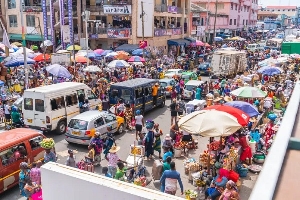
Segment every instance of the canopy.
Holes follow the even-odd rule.
[[[227,136],[232,134],[241,128],[241,125],[240,125],[235,117],[225,112],[218,111],[214,110],[202,110],[200,111],[196,111],[189,114],[180,119],[178,123],[180,129],[184,130],[189,133],[194,134],[199,134],[205,137],[210,137]]]
[[[266,96],[267,94],[263,91],[258,88],[254,87],[243,87],[239,88],[231,92],[231,94],[238,97],[247,98],[261,98]]]
[[[139,45],[131,44],[125,44],[121,45],[114,50],[117,51],[125,51],[130,53],[135,50],[139,48]]]
[[[183,46],[181,45],[186,46],[190,45],[191,42],[187,40],[183,39],[171,39],[173,40],[168,40],[167,43],[168,45]]]
[[[24,56],[17,56],[19,57],[15,57],[11,59],[4,64],[7,67],[17,67],[21,65],[24,65]],[[35,61],[29,58],[27,58],[27,64],[34,64],[35,62]]]
[[[90,72],[101,72],[102,71],[99,67],[94,65],[89,65],[91,66],[87,66],[84,70],[83,68],[83,71]]]
[[[256,107],[251,104],[247,102],[241,101],[233,101],[225,103],[225,105],[231,106],[233,107],[241,110],[245,113],[251,117],[258,116],[259,114],[259,113]]]
[[[70,78],[71,76],[71,75],[68,70],[64,67],[58,64],[55,64],[51,65],[47,67],[46,68],[47,71],[51,74],[55,76],[60,77]]]
[[[44,54],[40,54],[36,56],[33,58],[33,59],[38,62],[41,62],[42,60],[42,62],[46,60],[47,61],[49,61],[51,57],[49,54],[45,54],[45,57]]]

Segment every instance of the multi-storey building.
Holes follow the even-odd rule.
[[[218,0],[216,5],[216,1],[206,0],[192,0],[192,2],[206,9],[212,13],[209,18],[208,22],[206,25],[206,35],[210,35],[213,34],[213,30],[215,27],[216,33],[223,33],[235,35],[239,35],[242,31],[255,26],[257,21],[258,1],[256,0]],[[215,15],[217,19],[215,21]]]

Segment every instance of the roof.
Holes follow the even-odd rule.
[[[115,87],[123,87],[130,88],[138,86],[143,84],[147,84],[156,82],[156,80],[155,79],[139,78],[135,78],[137,79],[133,79],[117,83],[112,84],[111,86],[112,88]]]
[[[78,119],[88,121],[92,120],[98,116],[101,115],[109,114],[108,113],[107,111],[89,110],[91,111],[87,111],[75,116],[76,117],[71,118],[74,119]]]
[[[30,138],[35,135],[38,135],[42,136],[44,135],[37,130],[30,129],[26,128],[16,128],[18,129],[14,129],[7,131],[1,132],[0,135],[0,150],[7,147],[4,146],[7,145],[8,145],[13,142],[17,140],[22,141],[24,141]]]
[[[297,6],[266,6],[267,9],[297,9]]]
[[[32,92],[47,93],[51,93],[59,91],[61,91],[75,87],[82,86],[89,87],[82,83],[72,82],[64,82],[62,83],[55,84],[39,87],[33,88],[25,90],[25,92]]]
[[[259,9],[258,14],[259,15],[270,15],[277,16],[279,15],[270,11],[260,11]]]

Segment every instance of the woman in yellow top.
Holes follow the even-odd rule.
[[[85,157],[87,162],[93,163],[95,160],[95,149],[94,151],[95,147],[95,144],[93,143],[88,146],[89,151],[87,156]]]

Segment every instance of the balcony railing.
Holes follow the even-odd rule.
[[[163,29],[156,28],[158,29],[154,29],[154,35],[155,37],[166,36],[177,35],[181,35],[182,33],[182,29],[180,28]]]
[[[42,12],[42,7],[40,6],[23,6],[23,12]]]
[[[98,36],[99,34],[106,35],[107,35],[107,38],[114,38],[118,39],[123,38],[130,38],[132,33],[131,28],[103,28],[89,27],[88,30],[91,39],[92,38],[98,38],[97,34]]]
[[[158,12],[168,12],[168,8],[166,4],[161,4],[163,5],[155,5],[155,11]]]
[[[86,5],[86,9],[90,11],[91,12],[99,12],[103,11],[103,5]]]

